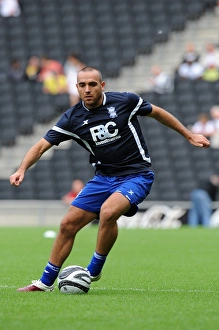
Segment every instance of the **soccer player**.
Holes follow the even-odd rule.
[[[79,71],[77,79],[77,86],[81,101],[65,112],[58,121],[39,142],[32,146],[25,156],[16,172],[9,177],[11,185],[18,186],[22,183],[25,173],[33,164],[37,162],[44,153],[54,145],[58,145],[64,141],[73,139],[90,153],[90,163],[97,169],[94,178],[89,181],[81,192],[73,201],[67,213],[61,221],[60,228],[52,249],[48,262],[40,279],[25,287],[17,289],[20,291],[53,291],[55,281],[62,265],[71,252],[76,234],[83,227],[98,217],[99,225],[95,251],[87,268],[93,281],[100,280],[102,269],[107,257],[117,238],[118,233],[117,220],[121,215],[130,216],[134,215],[138,209],[137,205],[143,201],[149,193],[154,179],[154,174],[151,168],[151,161],[145,141],[141,131],[137,116],[149,116],[179,133],[193,145],[197,147],[209,147],[210,142],[203,135],[192,133],[170,113],[163,109],[144,100],[136,94],[125,92],[104,92],[105,83],[100,72],[96,69],[91,67],[85,67]]]

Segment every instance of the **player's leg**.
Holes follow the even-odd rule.
[[[70,253],[72,249],[75,237],[78,231],[96,218],[96,214],[81,209],[71,205],[69,210],[63,219],[60,225],[59,231],[53,246],[50,257],[50,262],[58,266],[62,266],[62,265]]]
[[[96,214],[91,212],[85,211],[76,207],[71,206],[69,210],[61,222],[59,231],[54,243],[49,260],[39,281],[36,282],[32,285],[22,288],[18,289],[18,291],[53,291],[53,284],[55,281],[62,265],[70,253],[72,249],[75,237],[78,231],[96,218]]]
[[[99,227],[97,239],[96,250],[99,253],[104,255],[108,254],[117,238],[118,232],[117,219],[118,221],[119,217],[128,211],[130,207],[130,203],[128,199],[121,194],[122,193],[115,192],[108,198],[102,206],[101,209],[99,223]]]
[[[91,280],[94,281],[98,280],[101,276],[101,271],[106,260],[107,256],[114,244],[117,238],[118,234],[118,228],[117,221],[120,216],[127,212],[130,208],[130,204],[129,200],[120,193],[115,192],[105,201],[101,208],[99,220],[99,227],[98,232],[95,252],[92,258],[90,263],[87,268],[89,271],[91,276]]]
[[[108,255],[116,240],[118,235],[117,219],[122,215],[131,216],[137,212],[137,205],[144,200],[150,191],[154,178],[153,172],[148,172],[148,174],[142,175],[132,175],[125,177],[119,177],[112,178],[110,190],[112,193],[101,206],[100,215],[99,227],[96,245],[96,249],[90,263],[87,267],[91,275],[91,280],[94,281],[99,279],[101,275],[101,271]]]

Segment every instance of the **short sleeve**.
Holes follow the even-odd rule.
[[[69,129],[69,125],[68,112],[65,112],[60,118],[53,128],[48,131],[44,137],[50,144],[54,145],[58,145],[62,142],[72,139],[72,137],[69,133],[68,135]]]
[[[141,97],[136,94],[132,93],[128,93],[129,100],[132,104],[133,108],[135,106],[137,110],[138,107],[137,114],[138,115],[145,116],[151,113],[152,109],[152,104],[141,98]]]

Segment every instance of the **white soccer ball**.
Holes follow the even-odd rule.
[[[60,272],[57,279],[58,287],[58,288],[61,293],[72,294],[81,294],[86,293],[89,291],[91,283],[91,279],[88,271],[84,268],[80,266],[74,265],[65,268]]]

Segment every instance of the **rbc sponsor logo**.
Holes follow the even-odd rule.
[[[113,129],[111,128],[116,126],[116,123],[112,122],[109,122],[105,125],[100,125],[90,128],[90,131],[94,142],[102,141],[104,140],[109,139],[116,137],[118,133],[118,129],[116,129],[116,128],[112,130]],[[112,141],[114,139],[110,140]],[[110,129],[110,133],[109,131]]]

